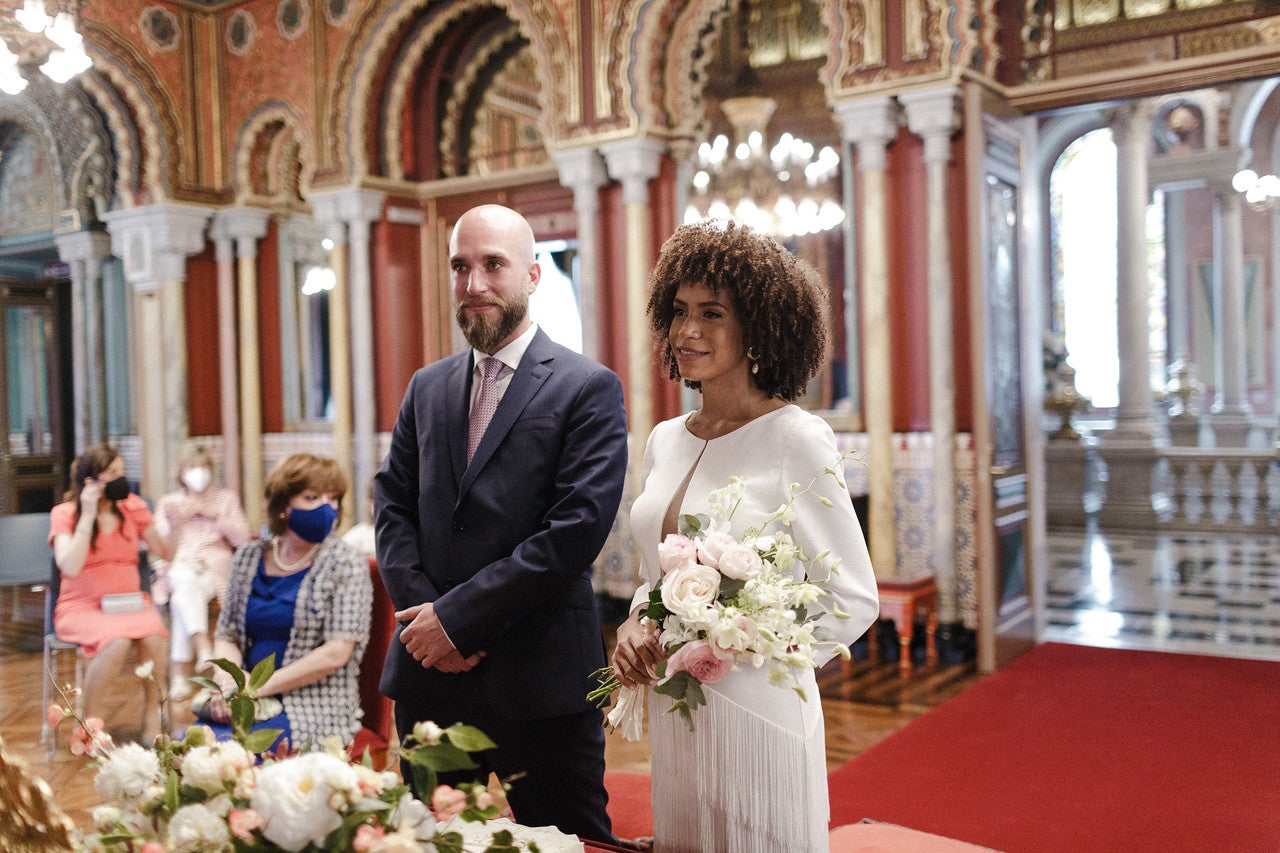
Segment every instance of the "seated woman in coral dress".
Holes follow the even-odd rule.
[[[255,728],[282,729],[276,744],[287,738],[295,746],[315,745],[325,736],[336,735],[348,744],[360,727],[359,670],[368,639],[373,593],[367,559],[333,533],[348,481],[335,460],[301,452],[282,459],[270,472],[264,485],[270,539],[247,542],[236,553],[214,640],[214,657],[228,659],[251,671],[261,661],[274,655],[275,671],[257,695],[278,698],[283,708],[265,720],[261,705]],[[230,737],[230,713],[221,693],[214,693],[200,722],[211,723],[219,737]],[[232,677],[219,668],[213,678],[225,692],[233,686]]]
[[[123,458],[111,447],[100,445],[87,448],[71,465],[72,488],[51,513],[50,541],[61,577],[61,586],[54,613],[54,628],[60,639],[78,644],[88,661],[83,686],[83,712],[86,717],[104,717],[103,698],[109,683],[120,674],[125,658],[136,649],[139,661],[154,663],[154,680],[142,681],[143,697],[142,742],[149,746],[160,732],[158,684],[166,683],[167,631],[148,594],[142,592],[139,571],[139,544],[145,541],[150,553],[165,559],[171,557],[170,543],[154,527],[152,515],[143,500],[130,492]]]

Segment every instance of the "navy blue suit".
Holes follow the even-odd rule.
[[[483,650],[488,655],[471,671],[454,675],[422,667],[398,641],[391,642],[380,689],[395,701],[398,730],[406,734],[417,721],[432,720],[442,726],[462,721],[483,728],[500,748],[483,756],[499,777],[528,773],[513,785],[509,798],[517,821],[529,825],[552,825],[585,838],[613,841],[604,807],[602,714],[586,701],[591,672],[605,665],[603,639],[591,581],[591,565],[603,545],[619,506],[627,457],[627,437],[621,385],[614,372],[555,343],[538,330],[515,371],[470,465],[466,460],[472,369],[471,351],[449,356],[414,373],[394,428],[389,453],[374,481],[378,567],[396,610],[432,601],[443,627],[463,658]]]

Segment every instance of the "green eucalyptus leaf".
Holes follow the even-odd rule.
[[[451,726],[443,731],[448,738],[450,743],[462,750],[469,752],[475,752],[493,749],[498,746],[492,740],[479,729],[475,727],[459,723]]]

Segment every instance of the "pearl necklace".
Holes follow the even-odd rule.
[[[291,564],[285,562],[281,559],[279,545],[280,537],[274,537],[272,540],[272,556],[278,567],[287,574],[292,574],[305,566],[310,564],[310,560],[317,550],[321,543],[317,543],[307,550],[299,560]]]

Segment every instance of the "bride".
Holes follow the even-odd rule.
[[[806,484],[838,458],[833,433],[823,420],[788,402],[798,397],[822,363],[827,336],[826,297],[814,271],[774,241],[735,224],[718,222],[682,226],[664,245],[652,277],[648,311],[669,375],[702,392],[702,406],[697,411],[659,424],[650,435],[643,460],[643,490],[632,510],[633,533],[642,550],[642,579],[628,618],[620,628],[612,665],[624,687],[653,683],[663,654],[654,631],[640,621],[650,590],[659,579],[658,544],[677,529],[680,514],[709,513],[708,496],[735,475],[745,478],[745,499],[734,515],[730,532],[736,537],[787,501],[790,483]],[[668,698],[651,695],[652,794],[656,852],[826,850],[829,817],[822,708],[812,670],[801,677],[807,700],[788,687],[770,685],[766,668],[741,667],[723,679],[703,687],[708,704],[694,714],[695,731],[690,732],[677,714],[664,713]],[[872,624],[878,613],[876,585],[864,539],[847,493],[830,476],[817,480],[813,489],[833,504],[827,508],[812,494],[801,498],[789,532],[810,557],[829,548],[840,570],[828,580],[826,610],[838,608],[850,618],[823,617],[841,643],[851,643]]]

